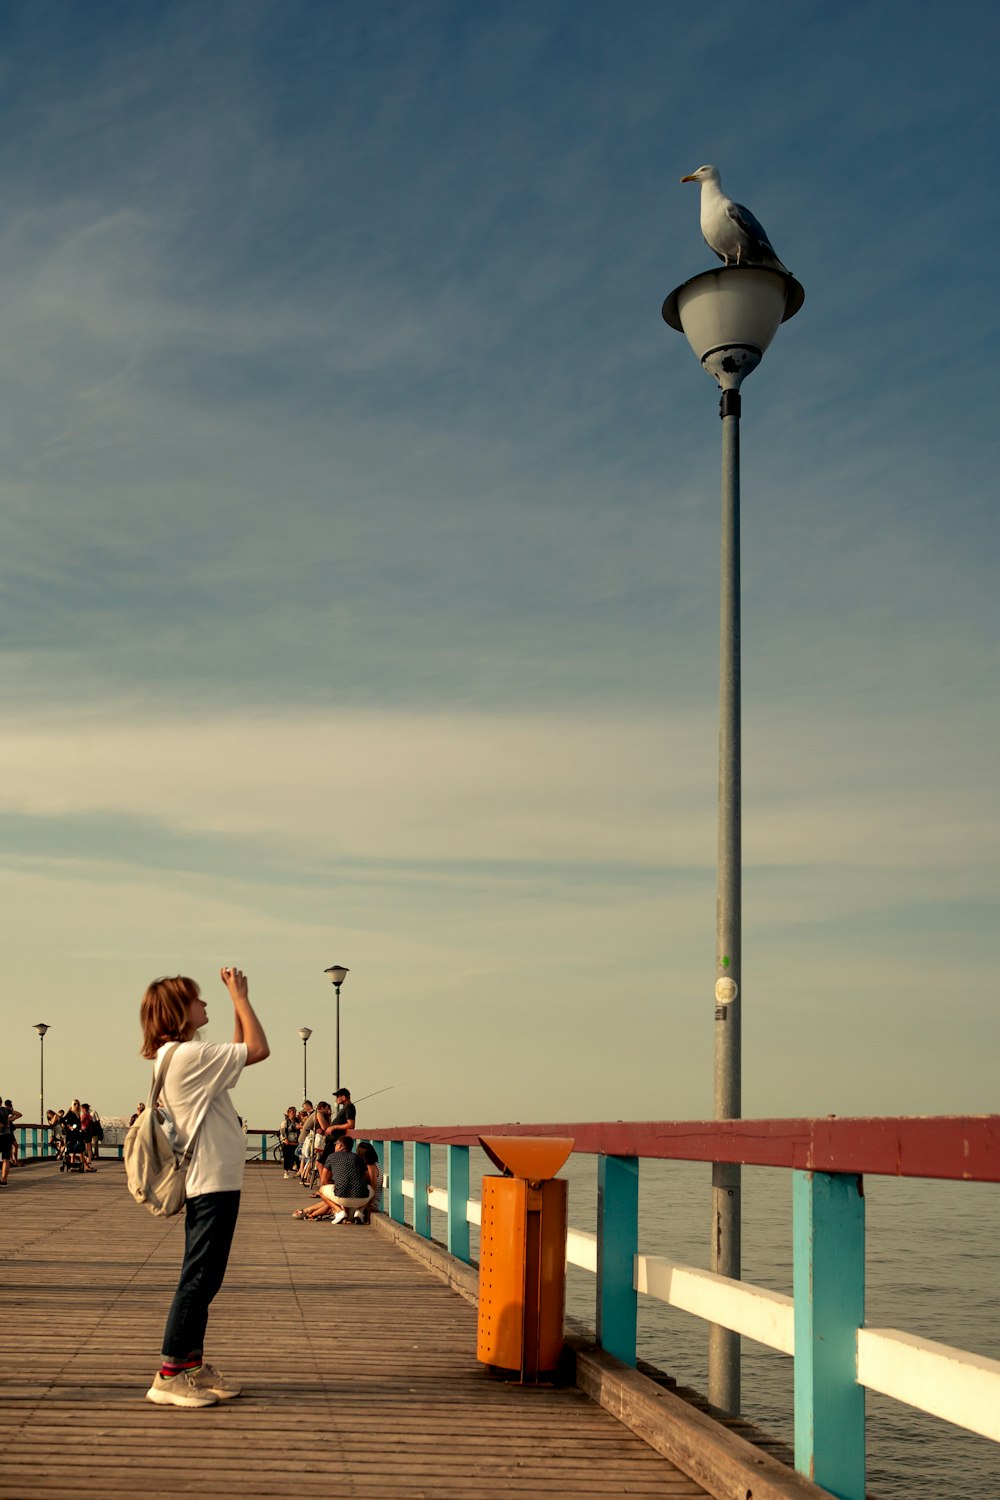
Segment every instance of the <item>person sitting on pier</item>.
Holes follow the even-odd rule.
[[[329,1204],[335,1211],[332,1222],[338,1224],[346,1221],[349,1213],[353,1213],[355,1222],[363,1222],[365,1209],[373,1197],[373,1189],[368,1177],[367,1164],[354,1152],[352,1139],[345,1135],[339,1135],[336,1141],[334,1152],[328,1163],[333,1181],[328,1185],[320,1187],[321,1200]]]
[[[353,1212],[355,1222],[364,1223],[364,1210],[372,1199],[373,1190],[368,1178],[366,1164],[353,1152],[353,1143],[349,1137],[341,1136],[337,1141],[334,1152],[328,1164],[333,1181],[319,1188],[320,1201],[308,1209],[295,1211],[293,1218],[312,1220],[331,1217],[334,1224],[347,1222],[349,1213]]]
[[[369,1222],[371,1212],[382,1212],[382,1174],[377,1153],[374,1146],[369,1141],[361,1141],[356,1147],[356,1154],[366,1167],[366,1172],[372,1191],[372,1198],[363,1211],[363,1222]]]

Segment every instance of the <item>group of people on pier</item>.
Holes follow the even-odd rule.
[[[99,1113],[87,1103],[74,1099],[67,1108],[46,1111],[46,1128],[49,1144],[59,1161],[61,1171],[94,1172],[93,1161],[99,1157],[99,1148],[104,1132]],[[8,1184],[10,1169],[19,1165],[17,1138],[14,1131],[15,1122],[23,1117],[23,1112],[15,1108],[11,1099],[0,1096],[0,1187]]]
[[[307,1099],[300,1110],[291,1105],[287,1108],[278,1132],[285,1180],[297,1179],[321,1201],[309,1208],[296,1210],[292,1217],[299,1219],[328,1219],[335,1223],[366,1223],[373,1209],[381,1206],[381,1175],[377,1153],[371,1143],[362,1141],[355,1147],[350,1133],[356,1128],[356,1111],[348,1088],[340,1087],[335,1094],[335,1107],[323,1099],[315,1106]]]
[[[315,1169],[322,1170],[338,1139],[354,1129],[356,1124],[356,1111],[348,1088],[338,1088],[335,1094],[335,1107],[323,1099],[315,1106],[306,1098],[300,1110],[291,1105],[287,1108],[278,1132],[282,1153],[285,1181],[297,1176],[304,1186],[311,1186]]]
[[[50,1139],[60,1163],[60,1171],[95,1172],[93,1163],[99,1156],[104,1133],[99,1113],[87,1103],[74,1099],[67,1109],[46,1111]]]

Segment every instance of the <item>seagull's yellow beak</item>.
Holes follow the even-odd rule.
[[[682,177],[680,180],[681,183],[692,181],[696,181],[697,179],[693,174]]]

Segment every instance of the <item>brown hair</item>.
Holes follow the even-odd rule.
[[[160,1046],[167,1041],[183,1039],[188,1023],[188,1007],[201,995],[195,980],[179,975],[157,979],[148,987],[141,1001],[140,1018],[143,1036],[141,1055],[148,1059],[154,1059]]]

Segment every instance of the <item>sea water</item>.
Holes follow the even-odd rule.
[[[1000,1243],[1000,1185],[866,1176],[866,1323],[873,1327],[890,1327],[1000,1360],[1000,1284],[997,1248]],[[1000,1500],[1000,1445],[870,1392],[867,1396],[868,1489],[881,1500]],[[705,1164],[644,1160],[640,1163],[639,1250],[707,1270],[711,1203],[711,1168]],[[743,1280],[790,1295],[792,1291],[792,1173],[774,1169],[743,1168]],[[639,1297],[637,1353],[685,1385],[707,1392],[707,1324],[644,1295]],[[793,1361],[788,1357],[743,1339],[741,1368],[744,1416],[771,1433],[793,1443]],[[570,1225],[593,1232],[596,1226],[596,1157],[573,1156],[562,1171],[569,1181]],[[595,1277],[572,1266],[567,1277],[567,1313],[594,1327]],[[478,1198],[481,1173],[493,1170],[482,1153],[472,1152],[472,1195]],[[432,1149],[432,1182],[446,1184],[445,1152]],[[444,1240],[444,1218],[434,1213],[433,1233]]]

